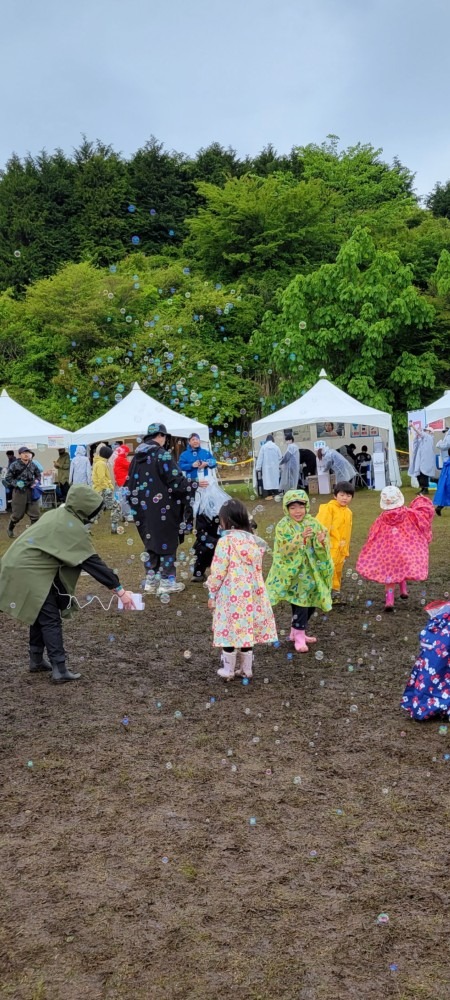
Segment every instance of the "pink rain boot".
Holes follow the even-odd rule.
[[[393,612],[394,608],[394,588],[390,586],[385,588],[385,612]]]
[[[400,597],[403,601],[404,600],[408,599],[409,595],[409,594],[407,586],[407,582],[408,581],[404,580],[400,583]]]
[[[305,639],[306,643],[311,644],[313,644],[317,642],[317,638],[312,636],[305,635]]]
[[[294,629],[295,635],[295,650],[298,652],[308,652],[308,646],[306,643],[305,630]]]
[[[294,627],[292,625],[289,636],[289,641],[295,642],[296,635],[296,631]]]
[[[217,674],[226,681],[229,681],[235,678],[236,659],[237,655],[236,650],[229,652],[224,651],[223,649],[221,658],[222,660],[222,666],[217,670]]]

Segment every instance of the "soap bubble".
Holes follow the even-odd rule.
[[[255,827],[257,822],[256,817],[250,817],[249,821],[249,825],[252,827]]]
[[[298,785],[297,786],[301,784],[301,776],[297,775],[293,778],[293,781],[294,785]]]
[[[376,921],[377,925],[387,925],[389,922],[389,916],[386,912],[382,912],[377,916]]]
[[[16,250],[15,252],[14,250],[14,255],[16,258],[20,258],[21,256],[21,252],[20,250]]]
[[[170,603],[170,595],[168,594],[163,594],[165,593],[161,594],[160,599],[161,603],[166,604]]]
[[[183,654],[185,660],[190,660],[192,656],[192,654],[190,650],[185,650]]]
[[[128,207],[128,212],[130,213],[134,213],[136,210],[136,206],[133,204],[129,204]]]
[[[16,605],[13,601],[10,605],[11,610],[16,608]]]
[[[323,659],[324,655],[323,651],[319,650],[317,650],[315,654],[315,658],[320,661],[321,660]]]
[[[376,621],[380,622],[382,620],[382,616],[381,615],[377,615],[376,617]]]
[[[140,238],[138,235],[134,235],[131,237],[131,241],[133,245],[138,245],[140,242]]]
[[[182,717],[182,713],[180,710],[176,710],[174,713],[174,717],[177,719],[181,719]]]
[[[306,325],[307,325],[305,321],[300,321],[299,324],[299,329],[302,330],[306,329]]]
[[[162,863],[164,864],[168,864],[169,862],[169,858],[166,856],[165,855],[162,859]]]

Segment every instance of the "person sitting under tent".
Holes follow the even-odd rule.
[[[274,441],[274,435],[268,434],[265,442],[261,447],[256,464],[256,473],[260,472],[262,475],[262,481],[264,496],[268,499],[273,499],[275,494],[278,494],[280,481],[280,464],[282,459],[282,455],[281,451]]]
[[[355,458],[355,462],[357,470],[362,480],[366,486],[369,486],[369,472],[371,465],[371,457],[367,445],[363,445],[360,452],[356,453]]]

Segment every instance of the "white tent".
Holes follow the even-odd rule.
[[[427,424],[432,423],[438,420],[450,417],[450,390],[446,390],[443,395],[439,399],[425,407],[425,419]]]
[[[4,388],[0,396],[0,450],[5,450],[9,445],[44,444],[51,448],[65,447],[70,440],[70,432],[41,418],[25,408],[11,398]]]
[[[254,440],[279,430],[331,421],[354,425],[368,425],[387,431],[389,459],[389,472],[391,484],[401,485],[401,476],[395,446],[391,415],[387,413],[361,403],[330,382],[326,377],[326,373],[322,371],[316,384],[300,398],[279,410],[264,417],[252,424],[252,436]]]
[[[160,422],[166,426],[169,433],[178,437],[187,438],[192,432],[197,432],[204,443],[209,442],[209,430],[207,426],[170,409],[141,390],[137,381],[129,393],[106,413],[71,435],[71,443],[90,444],[94,442],[122,440],[126,438],[144,437],[149,423]]]

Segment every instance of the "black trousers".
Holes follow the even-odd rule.
[[[303,607],[292,604],[291,606],[292,610],[292,627],[299,630],[305,630],[309,619],[314,611],[314,607]]]
[[[53,584],[49,593],[41,608],[36,620],[30,627],[29,639],[31,651],[42,654],[45,646],[51,661],[61,662],[65,660],[66,656],[63,639],[60,599],[56,588]]]
[[[176,551],[173,553],[166,553],[163,555],[158,554],[151,551],[147,551],[148,559],[146,566],[147,572],[150,570],[155,573],[159,573],[162,579],[166,579],[176,576],[176,569],[175,565],[176,555]]]
[[[428,490],[429,486],[429,478],[428,476],[421,473],[419,473],[417,477],[418,482],[421,489],[422,490]]]

